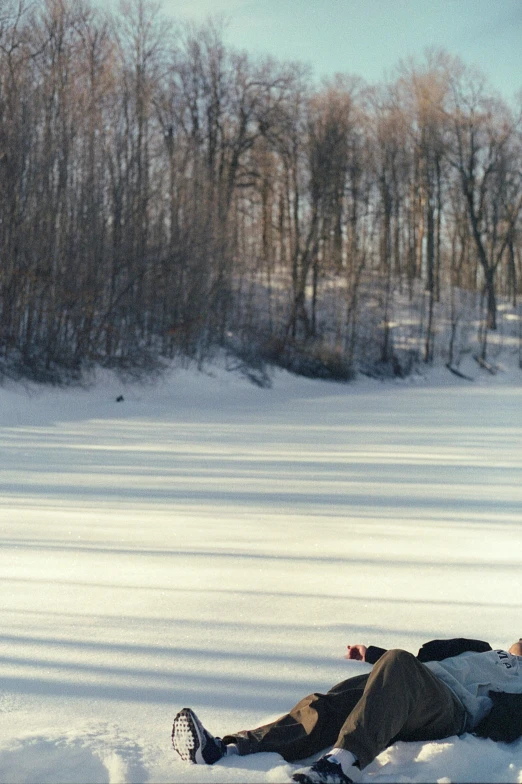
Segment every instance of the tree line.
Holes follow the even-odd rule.
[[[4,0],[0,5],[0,367],[4,371],[52,381],[80,375],[92,362],[126,368],[153,368],[165,358],[186,357],[201,361],[223,347],[261,383],[266,362],[311,375],[349,379],[356,371],[406,374],[416,364],[442,357],[455,369],[469,345],[469,330],[479,329],[481,360],[487,361],[488,337],[498,329],[500,299],[520,319],[519,299],[522,292],[522,162],[521,105],[508,105],[489,88],[483,76],[445,51],[428,51],[422,61],[401,61],[391,82],[369,86],[356,76],[339,75],[317,86],[304,65],[254,57],[227,46],[223,24],[217,18],[202,25],[173,25],[147,0],[123,1],[118,12],[108,13],[86,0]]]

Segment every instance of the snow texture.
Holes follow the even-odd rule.
[[[218,368],[210,373],[177,370],[156,385],[123,385],[107,374],[88,389],[0,388],[0,583],[0,782],[70,782],[285,783],[296,768],[274,753],[230,758],[205,769],[178,761],[170,745],[171,720],[180,707],[191,706],[215,735],[258,725],[289,709],[300,697],[368,669],[367,665],[342,659],[347,643],[369,643],[415,651],[429,638],[477,637],[503,648],[522,636],[520,597],[522,593],[522,388],[518,369],[493,376],[470,366],[473,384],[442,370],[398,383],[365,380],[346,386],[275,374],[272,390],[262,389]],[[363,773],[362,782],[522,782],[522,740],[508,746],[468,736],[427,743],[397,743],[381,754]]]

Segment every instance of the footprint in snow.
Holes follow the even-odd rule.
[[[115,737],[103,732],[96,734],[91,730],[83,734],[71,733],[57,736],[35,735],[14,738],[4,741],[0,746],[0,784],[53,784],[83,784],[87,781],[91,784],[137,784],[147,781],[148,777],[141,760],[141,749],[136,743],[119,735]]]

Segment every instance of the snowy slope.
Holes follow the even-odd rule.
[[[155,385],[124,386],[108,375],[89,389],[54,390],[12,386],[0,388],[0,581],[0,782],[273,782],[287,782],[294,768],[274,753],[235,758],[203,770],[177,761],[170,747],[171,718],[179,708],[192,705],[215,734],[257,725],[279,714],[308,692],[325,688],[368,667],[342,659],[347,643],[372,643],[416,651],[422,642],[437,637],[470,636],[505,647],[522,635],[520,600],[522,593],[522,391],[520,370],[492,377],[475,369],[476,382],[468,384],[444,371],[398,384],[363,381],[347,386],[311,381],[277,373],[272,390],[261,390],[232,374],[177,371]],[[395,744],[364,771],[364,782],[522,782],[522,741],[507,746],[465,736],[435,743]]]

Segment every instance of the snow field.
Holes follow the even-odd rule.
[[[502,648],[521,636],[522,536],[520,517],[522,494],[522,387],[516,375],[484,379],[470,385],[448,374],[397,384],[363,381],[347,386],[309,381],[278,372],[272,390],[260,390],[236,376],[216,370],[211,375],[179,370],[158,384],[123,386],[108,375],[88,390],[0,389],[0,582],[0,782],[249,782],[284,783],[295,768],[273,753],[230,759],[205,769],[178,762],[170,747],[171,718],[180,707],[191,706],[217,735],[266,722],[311,691],[325,689],[368,666],[342,659],[347,643],[371,643],[416,651],[422,642],[438,637],[475,636]],[[363,782],[485,781],[522,782],[522,740],[508,747],[468,736],[433,743],[395,744],[364,771]]]

